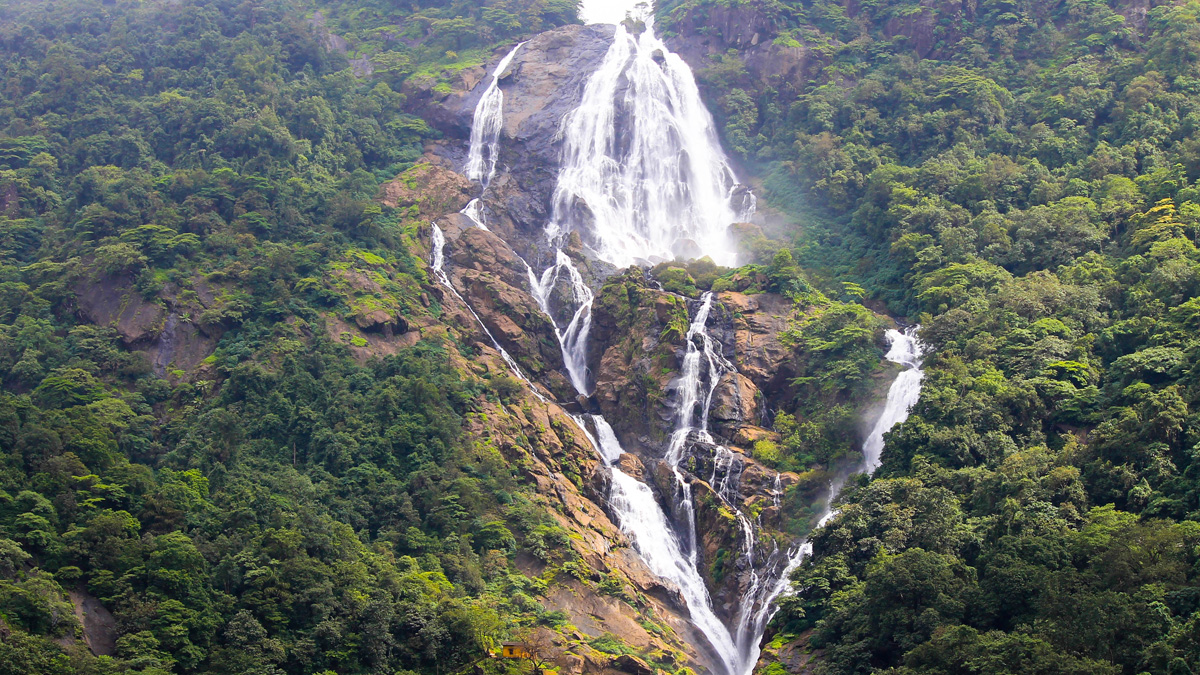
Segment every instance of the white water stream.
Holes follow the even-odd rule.
[[[467,162],[464,171],[469,180],[479,183],[485,192],[496,172],[500,137],[503,126],[503,110],[504,94],[499,85],[500,80],[525,42],[516,45],[499,63],[490,75],[490,79],[474,111]],[[473,221],[480,228],[487,230],[481,197],[471,200],[461,212]]]
[[[887,331],[890,348],[886,355],[887,360],[906,366],[905,370],[900,373],[890,387],[884,409],[865,442],[863,449],[865,471],[870,474],[880,466],[882,451],[884,447],[884,434],[897,424],[905,420],[911,407],[916,403],[920,393],[923,374],[921,367],[923,348],[917,336],[918,326],[912,326],[903,331],[891,330]]]
[[[880,458],[884,443],[884,434],[906,420],[912,407],[918,401],[923,374],[921,363],[924,349],[917,336],[920,326],[913,325],[902,331],[888,330],[885,335],[890,345],[885,359],[906,366],[890,386],[884,409],[864,441],[862,461],[856,466],[838,475],[830,486],[828,496],[816,528],[822,527],[838,514],[831,506],[848,478],[855,473],[864,472],[870,475],[880,466]],[[753,634],[761,637],[775,610],[774,601],[790,591],[790,575],[812,552],[811,541],[803,541],[792,554],[769,595],[770,600],[759,607],[751,624]],[[743,646],[748,649],[746,661],[749,665],[746,674],[750,673],[760,654],[759,639]]]
[[[475,110],[471,130],[470,146],[465,172],[468,179],[482,184],[485,188],[495,175],[498,156],[499,139],[503,125],[503,91],[499,86],[499,82],[505,71],[511,64],[517,52],[525,43],[523,42],[514,47],[500,62],[494,70]]]
[[[721,264],[734,264],[735,250],[726,234],[729,224],[747,218],[753,208],[753,196],[738,197],[736,180],[720,147],[713,124],[687,65],[655,36],[649,6],[627,0],[583,0],[583,13],[589,22],[615,23],[630,15],[643,21],[646,28],[636,36],[620,25],[603,60],[586,85],[581,105],[564,120],[562,161],[546,236],[555,251],[554,262],[539,274],[526,262],[531,293],[554,325],[573,388],[586,397],[591,389],[586,359],[594,295],[573,260],[559,248],[570,231],[578,232],[595,257],[621,267],[639,262],[706,255]],[[758,645],[778,596],[789,590],[789,575],[811,551],[811,544],[803,543],[784,558],[778,548],[769,554],[761,570],[755,568],[755,524],[736,507],[742,462],[735,452],[716,444],[708,428],[713,394],[722,375],[736,371],[706,330],[714,296],[706,293],[689,328],[683,362],[676,386],[680,403],[665,459],[675,474],[677,510],[686,522],[673,524],[648,485],[623,472],[616,464],[624,451],[610,425],[601,416],[589,416],[594,435],[583,417],[573,417],[612,472],[610,506],[617,522],[653,573],[677,585],[688,605],[692,622],[709,641],[719,675],[748,675],[758,659]],[[744,533],[743,558],[749,562],[749,584],[733,631],[717,617],[698,565],[692,489],[680,468],[689,441],[714,445],[712,488],[735,512]],[[475,111],[466,174],[486,190],[496,170],[505,99],[498,82],[522,45],[517,45],[497,65]],[[864,466],[871,472],[877,466],[883,433],[905,417],[920,388],[919,346],[913,337],[890,330],[888,359],[910,365],[893,386],[883,415],[864,448]],[[433,267],[438,280],[462,300],[443,270],[445,237],[436,225],[432,228]],[[517,377],[530,383],[514,361],[479,320],[485,334]],[[486,230],[481,201],[476,198],[462,212]],[[773,495],[777,504],[783,488],[777,476]],[[835,515],[827,507],[818,527]],[[830,504],[844,479],[831,486]],[[570,316],[563,328],[554,317]]]
[[[691,69],[655,35],[649,5],[624,2],[584,2],[584,16],[617,21],[628,11],[645,26],[636,36],[624,25],[618,25],[610,48],[585,87],[581,104],[566,119],[562,130],[563,150],[548,236],[553,241],[575,230],[599,258],[622,268],[639,262],[708,256],[721,265],[734,265],[737,252],[727,233],[729,225],[749,216],[735,198],[738,183],[719,144],[713,119],[702,101]]]
[[[515,376],[527,384],[531,392],[540,400],[547,401],[535,385],[524,374],[517,363],[501,345],[468,302],[462,297],[454,287],[444,269],[445,260],[444,251],[446,243],[444,233],[438,225],[432,224],[430,237],[432,253],[431,266],[439,282],[449,290],[467,309],[474,318],[508,367]]]

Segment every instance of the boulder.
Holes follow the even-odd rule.
[[[730,429],[739,423],[755,421],[758,417],[757,409],[758,388],[750,378],[737,372],[723,374],[713,394],[713,402],[710,414],[712,421]]]
[[[635,455],[628,453],[623,453],[620,457],[617,463],[618,468],[624,473],[640,481],[644,481],[645,468],[641,460]]]
[[[471,199],[472,185],[464,176],[448,168],[426,160],[409,169],[395,179],[384,184],[381,188],[380,200],[384,205],[394,208],[415,208],[415,215],[427,218],[435,218],[448,213],[460,211]]]
[[[626,653],[615,658],[612,663],[612,667],[621,672],[633,675],[655,675],[655,670],[641,658]]]

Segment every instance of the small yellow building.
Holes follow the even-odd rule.
[[[523,643],[517,642],[504,642],[502,645],[502,658],[519,659],[529,658],[530,656]]]

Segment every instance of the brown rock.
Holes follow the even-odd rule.
[[[508,285],[522,289],[526,288],[528,283],[527,271],[525,266],[505,241],[490,231],[470,226],[464,227],[463,217],[456,214],[453,220],[458,229],[453,238],[454,247],[447,255],[457,266],[498,275]],[[450,228],[442,228],[446,231],[447,239],[451,238]]]
[[[712,419],[718,423],[736,423],[756,420],[758,389],[749,378],[737,372],[723,374],[714,392],[713,407],[711,413]]]
[[[622,472],[640,481],[644,481],[644,476],[645,468],[641,460],[636,456],[629,453],[623,453],[619,459],[617,465]]]
[[[617,657],[613,660],[612,666],[621,672],[628,673],[631,675],[655,675],[654,669],[642,659],[635,656],[626,654]]]
[[[654,300],[654,312],[659,322],[663,324],[669,324],[677,315],[680,305],[680,301],[674,296],[667,294],[662,294]]]
[[[744,447],[751,447],[760,440],[773,440],[778,436],[774,433],[761,427],[747,425],[743,425],[738,427],[732,437],[734,442],[738,445]]]
[[[788,386],[795,373],[791,366],[791,351],[780,341],[780,335],[789,328],[789,319],[795,309],[789,299],[773,294],[759,294],[752,296],[731,292],[725,292],[720,295],[720,302],[734,312],[733,326],[735,347],[734,362],[739,372],[747,377],[768,397],[779,393]]]
[[[396,178],[382,186],[380,200],[384,205],[394,208],[406,208],[415,207],[417,215],[428,218],[433,218],[461,210],[471,199],[472,185],[465,177],[449,169],[430,163],[422,163],[413,167]]]

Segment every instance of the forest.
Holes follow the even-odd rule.
[[[732,6],[755,8],[776,44],[789,41],[808,50],[810,81],[789,83],[754,71],[734,46],[700,74],[719,106],[728,145],[764,175],[771,202],[797,225],[795,260],[820,283],[853,282],[921,325],[930,350],[922,396],[910,419],[889,435],[881,471],[842,493],[839,517],[815,534],[815,555],[802,567],[777,622],[777,641],[809,631],[828,673],[1200,673],[1200,491],[1200,250],[1200,143],[1196,136],[1200,115],[1200,3],[1070,0],[1063,2],[859,3],[855,14],[835,2],[695,2],[660,8],[665,20],[683,31]]]
[[[416,250],[422,214],[380,204],[380,186],[411,169],[438,134],[415,103],[516,40],[580,20],[573,0],[0,0],[0,674],[452,674],[469,668],[502,640],[565,624],[538,600],[547,580],[517,569],[522,556],[572,572],[567,533],[538,501],[535,485],[467,430],[491,405],[512,402],[518,382],[463,375],[473,348],[448,336],[366,361],[355,357],[358,335],[329,329],[334,321],[374,330],[377,310],[432,325],[444,319]],[[854,478],[836,502],[838,517],[813,533],[814,553],[796,572],[768,636],[774,646],[802,641],[823,673],[1200,673],[1200,3],[1195,0],[667,0],[656,5],[659,29],[673,45],[702,40],[715,47],[696,74],[729,152],[754,185],[783,250],[759,249],[757,264],[707,281],[715,289],[742,275],[761,275],[764,289],[829,309],[796,330],[794,347],[811,355],[774,430],[783,441],[756,448],[771,465],[800,472],[853,449],[854,410],[878,365],[880,313],[919,323],[929,349],[923,393],[909,420],[889,434],[880,472]],[[72,592],[97,597],[114,616],[112,656],[96,656],[80,642]],[[155,361],[139,352],[157,306],[181,317],[174,357]],[[762,54],[791,60],[792,70],[764,68]]]

